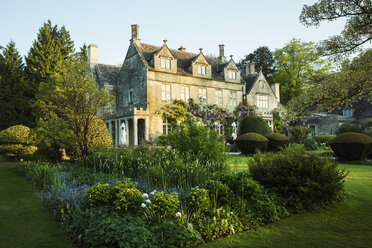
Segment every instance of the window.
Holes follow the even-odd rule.
[[[230,79],[237,79],[237,72],[235,71],[229,70],[228,73]]]
[[[163,133],[164,135],[169,134],[172,130],[172,126],[169,120],[167,119],[163,119]]]
[[[258,108],[268,108],[269,106],[268,102],[269,98],[268,95],[260,94],[258,94],[257,97],[257,104]]]
[[[270,127],[271,128],[273,129],[273,121],[269,119],[264,120],[266,121],[266,122]]]
[[[199,99],[200,103],[207,103],[207,90],[202,88],[200,88],[199,91]]]
[[[353,115],[353,110],[349,109],[350,110],[343,110],[343,116],[346,117],[352,117]]]
[[[171,60],[169,59],[161,58],[161,68],[170,69],[171,67]]]
[[[130,90],[128,94],[128,103],[131,104],[133,103],[133,90]]]
[[[166,84],[162,84],[162,101],[170,101],[171,99],[170,85]]]
[[[189,99],[190,98],[189,93],[189,87],[183,87],[182,85],[181,90],[181,99],[187,102]]]
[[[216,90],[215,93],[216,101],[216,105],[221,106],[223,105],[223,100],[222,91],[220,90]]]
[[[206,75],[206,66],[198,65],[198,73],[204,75]]]
[[[237,92],[230,92],[230,105],[233,106],[237,106]]]
[[[316,124],[308,124],[308,126],[311,130],[311,137],[317,136],[316,135]]]

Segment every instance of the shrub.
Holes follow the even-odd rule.
[[[344,179],[347,174],[342,170],[338,170],[336,162],[323,158],[316,154],[307,152],[302,148],[289,148],[277,154],[270,153],[263,155],[258,154],[254,156],[256,163],[251,165],[249,169],[253,179],[258,181],[262,185],[271,190],[279,194],[288,201],[288,206],[295,210],[310,209],[315,206],[332,202],[341,196],[344,188]]]
[[[194,217],[203,216],[208,212],[211,206],[210,198],[209,197],[208,190],[199,188],[192,188],[190,192],[186,195],[185,200],[185,204],[188,210]]]
[[[116,183],[116,185],[112,188],[114,189],[116,194],[115,197],[114,206],[115,204],[116,209],[120,210],[124,212],[136,213],[139,209],[144,197],[143,196],[140,190],[139,190],[135,188],[136,184],[137,183],[131,182],[128,178],[127,180],[121,181]]]
[[[165,194],[164,192],[159,192],[155,194],[150,206],[149,211],[151,215],[152,218],[157,218],[157,219],[174,217],[174,216],[177,211],[179,207],[178,193]]]
[[[304,126],[293,126],[291,127],[290,128],[290,132],[292,136],[292,138],[291,138],[293,142],[302,144],[305,140],[306,139],[308,138],[311,131],[312,130],[308,127]]]
[[[33,133],[28,127],[20,125],[15,125],[17,126],[12,126],[0,132],[0,154],[5,154],[10,157],[28,157],[32,155],[37,149],[37,147],[32,145],[35,138]]]
[[[270,127],[266,122],[265,120],[260,117],[251,115],[245,118],[240,122],[239,127],[239,135],[242,135],[246,133],[257,133],[263,135],[273,132],[272,131]]]
[[[242,135],[241,135],[236,139],[236,143],[238,148],[244,155],[248,154],[252,154],[258,151],[265,151],[267,147],[269,140],[263,136],[257,133],[246,133]]]
[[[355,120],[353,121],[348,121],[342,124],[338,129],[337,133],[338,135],[343,133],[352,132],[359,133],[363,133],[364,130],[363,123],[359,121]]]
[[[231,196],[232,192],[230,188],[225,184],[219,181],[215,180],[210,180],[205,183],[204,188],[208,190],[209,194],[209,196],[211,200],[215,206],[219,206],[227,204],[232,201],[231,200]]]
[[[338,158],[348,161],[357,160],[362,160],[366,159],[369,154],[371,150],[372,142],[372,138],[366,135],[352,132],[344,133],[339,135],[330,142],[330,146]]]
[[[107,183],[105,184],[98,183],[89,189],[84,197],[84,200],[89,204],[94,206],[107,205],[112,204],[115,197],[114,190]]]
[[[283,149],[287,146],[289,145],[290,139],[284,135],[277,133],[270,133],[264,136],[269,140],[268,145],[269,152],[270,151],[277,151]]]
[[[303,143],[304,147],[309,150],[318,150],[318,146],[316,141],[314,141],[316,140],[312,138],[308,138],[304,140]]]
[[[52,166],[48,164],[38,163],[31,163],[31,169],[30,173],[31,179],[34,185],[38,190],[42,190],[45,189],[51,185],[56,184],[61,184],[60,178],[58,177],[57,172]]]
[[[175,223],[171,221],[164,221],[155,224],[151,229],[155,237],[157,247],[162,248],[167,248],[171,247],[175,248],[180,247],[195,247],[196,243],[200,240],[200,236],[197,231],[186,224],[180,223]]]
[[[317,136],[313,137],[314,139],[317,143],[317,145],[323,145],[328,146],[330,141],[336,137],[336,135],[326,135],[324,136]]]

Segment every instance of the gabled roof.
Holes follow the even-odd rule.
[[[246,93],[248,94],[250,92],[258,78],[260,74],[258,73],[254,73],[256,74],[251,74],[245,77],[244,76],[244,80],[248,83],[246,83]]]
[[[121,71],[121,66],[110,65],[98,63],[95,67],[95,72],[97,83],[100,85],[108,84],[111,85],[115,84],[119,75],[120,69]]]
[[[192,53],[169,48],[170,51],[175,59],[177,59],[177,74],[182,75],[192,75],[191,66],[193,60],[197,58],[199,54]],[[155,68],[150,64],[154,54],[156,54],[161,48],[161,47],[144,43],[140,43],[136,45],[136,46],[141,56],[142,56],[150,70]],[[224,80],[223,74],[221,73],[228,62],[222,61],[218,57],[207,56],[203,55],[212,68],[212,79],[220,80]]]

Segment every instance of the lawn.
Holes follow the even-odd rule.
[[[5,162],[0,156],[0,233],[0,248],[18,248],[22,247],[33,248],[60,248],[72,247],[66,239],[63,232],[59,229],[59,225],[53,218],[51,214],[46,210],[34,191],[31,190],[26,180],[16,175],[13,169],[15,163]]]
[[[346,180],[346,189],[349,195],[346,200],[338,203],[334,206],[329,208],[309,213],[295,215],[288,218],[267,226],[261,227],[256,230],[241,233],[228,237],[200,246],[202,248],[227,247],[277,247],[275,248],[286,247],[350,247],[357,248],[372,247],[372,166],[354,165],[341,165],[339,166],[351,172]]]

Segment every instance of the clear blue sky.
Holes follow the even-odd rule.
[[[321,24],[318,28],[313,27],[307,28],[299,23],[299,16],[303,5],[315,3],[317,0],[255,0],[225,1],[217,0],[190,0],[186,1],[168,0],[151,1],[147,0],[92,0],[88,1],[84,0],[1,0],[0,11],[0,45],[5,46],[11,39],[15,42],[18,49],[22,55],[26,55],[34,40],[40,27],[49,19],[55,24],[66,27],[77,47],[85,44],[98,44],[98,58],[100,62],[117,65],[123,62],[130,41],[130,24],[139,24],[139,35],[142,42],[162,46],[164,38],[168,40],[168,47],[177,48],[182,45],[190,52],[196,52],[202,47],[205,54],[218,54],[218,44],[225,44],[225,55],[234,55],[234,60],[239,61],[244,55],[254,51],[257,47],[265,45],[273,50],[280,47],[293,38],[299,38],[305,41],[318,41],[340,32],[344,26],[344,21]]]

